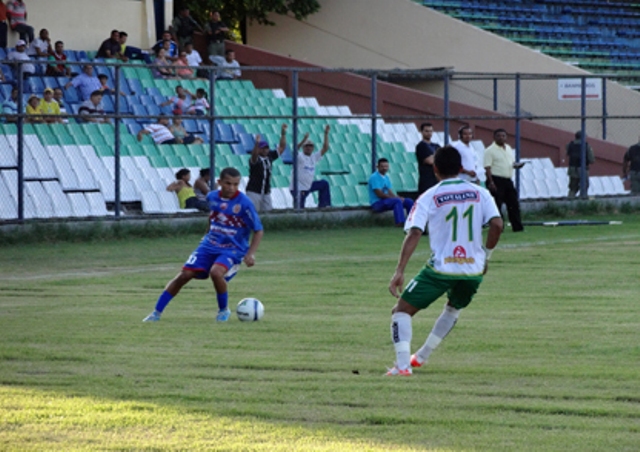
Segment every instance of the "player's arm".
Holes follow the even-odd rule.
[[[250,163],[253,164],[257,162],[258,158],[259,149],[259,145],[261,138],[261,137],[258,133],[255,137],[255,143],[250,158]]]
[[[422,160],[422,163],[428,165],[433,165],[434,163],[434,154],[431,155],[427,157]]]
[[[487,272],[488,266],[488,262],[491,256],[494,249],[497,245],[501,235],[503,228],[503,222],[502,218],[498,217],[493,217],[489,222],[489,230],[485,244],[485,249],[486,255],[485,266],[483,274]]]
[[[184,185],[184,181],[180,180],[176,181],[175,181],[168,185],[166,189],[168,191],[178,192]]]
[[[258,231],[254,231],[251,241],[250,246],[244,258],[245,263],[249,268],[255,264],[255,254],[258,248],[264,234],[263,229]]]
[[[397,298],[400,296],[399,289],[401,290],[404,284],[404,273],[406,266],[408,263],[417,246],[422,235],[422,231],[418,228],[413,227],[409,230],[403,242],[398,263],[394,274],[389,284],[389,290],[392,295]]]
[[[150,131],[146,130],[147,129],[143,129],[139,131],[137,135],[137,139],[140,143],[142,140],[144,135],[146,135],[150,134]]]
[[[284,151],[286,147],[286,134],[288,126],[287,124],[282,124],[281,131],[280,139],[277,150],[278,154],[281,155]]]
[[[485,166],[486,182],[487,187],[491,192],[495,192],[496,191],[496,187],[494,181],[493,182],[493,177],[490,166]]]
[[[321,150],[321,154],[322,156],[328,151],[329,147],[329,136],[330,126],[326,125],[324,132],[324,135],[323,146]]]
[[[623,160],[622,171],[623,177],[627,177],[629,173],[631,160],[630,162],[630,154],[628,150],[624,155]]]

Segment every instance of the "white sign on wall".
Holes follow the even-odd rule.
[[[580,100],[582,95],[582,79],[578,78],[572,78],[568,79],[558,79],[558,100]],[[602,100],[602,78],[586,78],[586,87],[585,96],[587,100]]]

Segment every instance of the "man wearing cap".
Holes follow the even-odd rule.
[[[249,161],[249,180],[246,189],[246,193],[253,203],[256,209],[259,213],[272,210],[271,187],[272,163],[284,152],[286,145],[286,138],[287,124],[282,124],[281,133],[279,144],[277,150],[270,150],[268,142],[260,140],[260,135],[257,135],[254,148]]]
[[[7,55],[7,60],[18,61],[31,61],[31,58],[27,55],[26,51],[26,44],[24,40],[18,40],[15,46],[15,50],[11,52]],[[35,75],[35,66],[30,63],[25,63],[22,65],[23,77],[24,78]],[[17,64],[14,68],[14,78],[17,79],[18,77],[18,68]]]
[[[65,90],[72,86],[79,89],[81,98],[84,101],[89,100],[93,92],[101,89],[101,84],[98,78],[93,73],[94,70],[92,65],[88,64],[83,66],[83,72],[74,78],[65,85]]]
[[[314,152],[315,146],[313,142],[308,139],[310,133],[306,133],[303,139],[297,146],[297,150],[303,147],[303,152],[297,154],[297,163],[298,193],[300,201],[300,208],[304,208],[306,199],[309,194],[314,191],[319,191],[318,207],[322,208],[331,206],[331,201],[329,185],[326,180],[320,180],[314,181],[315,171],[316,165],[322,158],[329,148],[329,136],[330,126],[326,125],[324,132],[324,141],[322,149],[318,152]],[[290,190],[295,199],[294,185],[292,176]]]
[[[31,42],[34,40],[34,28],[26,24],[27,18],[26,4],[21,0],[12,0],[7,2],[7,13],[12,31],[19,33],[20,40]]]
[[[40,111],[43,115],[51,115],[53,116],[43,118],[46,123],[61,123],[62,119],[59,117],[60,113],[60,107],[53,97],[54,93],[52,88],[46,88],[43,93],[43,97],[40,101],[39,107]]]

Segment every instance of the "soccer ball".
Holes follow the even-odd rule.
[[[264,314],[264,307],[262,303],[257,299],[253,298],[245,298],[240,301],[237,306],[236,311],[239,320],[247,322],[260,320]]]

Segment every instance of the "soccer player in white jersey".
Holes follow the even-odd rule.
[[[389,285],[390,293],[399,300],[392,310],[391,334],[396,354],[396,365],[386,373],[390,376],[408,376],[412,374],[412,367],[420,367],[426,362],[432,352],[455,325],[461,310],[469,304],[477,290],[487,269],[487,262],[499,240],[503,223],[492,196],[486,189],[463,180],[459,176],[462,165],[459,152],[453,146],[447,146],[436,151],[434,162],[434,171],[441,182],[428,190],[419,197],[405,223],[406,236],[403,242],[397,267]],[[412,356],[410,351],[412,334],[412,316],[429,305],[446,292],[448,300],[423,346]],[[420,272],[408,283],[399,297],[399,290],[404,286],[404,271],[427,225],[432,253],[430,259]],[[482,233],[483,225],[489,223],[489,231],[484,247]]]

